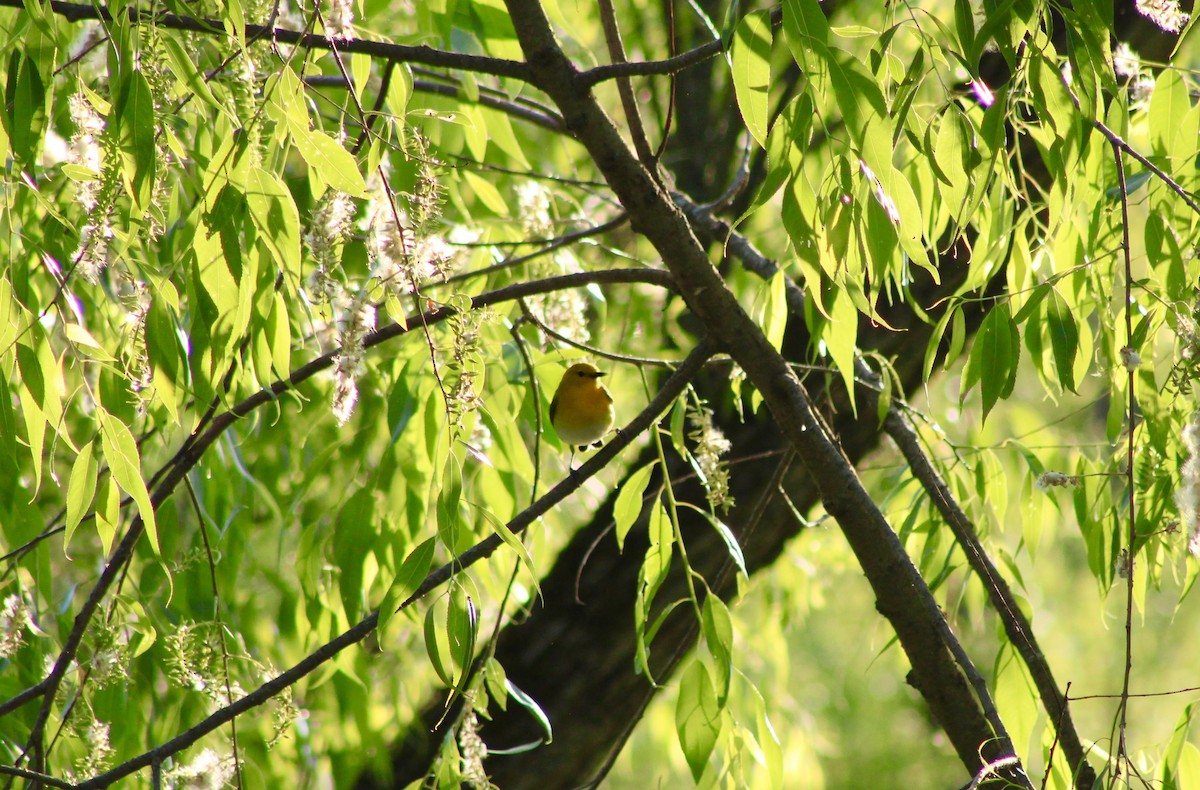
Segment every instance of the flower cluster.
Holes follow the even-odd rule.
[[[1188,540],[1187,548],[1190,554],[1200,557],[1200,489],[1200,411],[1189,422],[1182,432],[1182,443],[1187,452],[1187,458],[1180,471],[1180,485],[1175,494],[1175,501],[1182,525],[1187,528]]]
[[[8,658],[15,654],[24,641],[24,632],[31,626],[31,621],[28,608],[25,601],[18,594],[11,594],[5,598],[3,605],[0,609],[0,658]]]
[[[364,294],[360,292],[353,301],[350,308],[339,321],[340,352],[335,359],[335,390],[333,404],[333,412],[340,425],[344,425],[349,419],[359,398],[357,383],[365,352],[363,341],[365,336],[376,327],[376,311],[374,306],[366,302]]]
[[[329,11],[325,18],[325,27],[326,33],[329,37],[344,40],[354,38],[355,34],[353,25],[354,17],[353,0],[330,0],[330,6]]]
[[[477,384],[484,367],[479,351],[480,327],[491,316],[485,311],[463,311],[453,316],[449,323],[454,336],[452,355],[446,366],[452,375],[446,398],[450,420],[456,429],[463,428],[467,416],[475,411],[483,404]]]
[[[731,444],[720,429],[714,424],[711,410],[702,408],[691,416],[693,429],[689,435],[696,444],[693,454],[706,489],[708,502],[711,508],[727,511],[735,504],[729,490],[729,477],[727,464],[720,457],[729,452]]]
[[[473,708],[463,718],[458,731],[461,767],[461,778],[463,783],[472,790],[485,790],[491,786],[482,762],[488,754],[487,747],[478,734],[478,725],[476,712]]]
[[[100,140],[105,127],[105,121],[96,111],[87,96],[81,91],[71,96],[68,102],[71,120],[76,125],[76,132],[72,137],[70,144],[69,160],[72,164],[86,168],[95,174],[95,178],[80,183],[77,189],[77,199],[82,207],[89,212],[95,210],[98,204],[99,177],[103,167],[103,156]]]
[[[1056,471],[1046,471],[1039,475],[1034,485],[1040,490],[1047,490],[1051,488],[1058,487],[1074,488],[1080,485],[1081,481],[1080,476],[1070,475]]]
[[[221,790],[234,778],[236,767],[233,757],[229,755],[222,756],[211,748],[205,748],[190,762],[177,765],[163,774],[164,786],[172,790]]]
[[[1185,27],[1189,19],[1189,15],[1182,10],[1177,0],[1136,0],[1135,4],[1138,11],[1164,30],[1171,32],[1179,32]]]
[[[329,188],[314,208],[309,228],[304,238],[319,266],[327,270],[336,268],[340,261],[340,248],[350,233],[357,207],[352,198],[344,192]]]

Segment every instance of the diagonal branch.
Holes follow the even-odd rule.
[[[972,776],[987,762],[1014,754],[1011,745],[990,727],[945,640],[948,633],[930,625],[929,613],[937,603],[886,519],[862,485],[849,462],[814,410],[800,381],[728,289],[679,210],[626,146],[614,124],[588,91],[581,89],[579,74],[558,45],[542,6],[533,0],[507,0],[519,42],[533,71],[536,84],[549,94],[629,212],[632,226],[652,243],[675,278],[685,302],[739,364],[759,390],[779,428],[799,454],[816,485],[826,509],[839,523],[875,592],[878,609],[889,619],[913,667],[912,681],[927,701]],[[1022,786],[1032,787],[1019,769],[1007,775]]]
[[[64,643],[54,667],[46,678],[0,704],[0,718],[41,696],[45,698],[33,732],[39,731],[49,716],[55,695],[82,641],[85,632],[101,602],[127,562],[145,529],[141,518],[137,517],[113,552],[75,619],[74,624]],[[151,494],[151,504],[156,509],[169,498],[186,474],[194,468],[208,448],[234,423],[264,405],[271,402],[332,365],[337,354],[336,350],[318,357],[296,369],[287,380],[278,380],[214,418],[205,433],[189,438],[183,449],[165,464],[166,472]],[[645,282],[671,288],[672,278],[667,272],[653,269],[614,269],[594,272],[583,272],[516,284],[480,295],[472,300],[470,309],[477,309],[527,296],[599,282],[612,283]],[[390,324],[364,338],[364,347],[369,348],[406,333],[409,326],[429,326],[446,320],[459,311],[449,307],[437,307],[407,321],[405,325]]]
[[[377,626],[380,613],[377,609],[282,673],[236,701],[220,709],[176,737],[100,775],[74,786],[78,790],[106,787],[146,767],[158,764],[168,757],[181,751],[240,715],[267,702],[321,666],[342,651],[367,637]],[[654,399],[610,441],[593,456],[528,508],[515,516],[506,526],[510,533],[518,535],[609,463],[637,437],[649,429],[682,393],[713,354],[713,347],[702,340],[666,381]],[[475,563],[488,557],[505,543],[499,533],[493,533],[451,561],[429,573],[413,593],[399,605],[397,611],[407,608]]]
[[[1031,625],[1016,601],[1006,581],[992,562],[978,538],[975,528],[922,448],[914,426],[897,405],[893,402],[884,424],[884,429],[900,448],[914,476],[922,485],[946,521],[984,587],[992,604],[1003,624],[1007,635],[1030,671],[1050,720],[1054,723],[1079,786],[1090,787],[1095,774],[1086,762],[1086,754],[1074,725],[1065,699],[1037,642]],[[749,270],[764,278],[771,278],[778,270],[777,265],[757,250],[750,241],[703,207],[697,205],[681,194],[674,194],[673,198],[691,222],[717,238],[725,240],[726,248]],[[804,297],[800,288],[789,278],[784,281],[789,311],[802,319]],[[860,361],[857,378],[865,383],[876,377]],[[871,386],[865,388],[868,398],[877,398],[878,394]],[[874,410],[868,401],[864,408],[868,411]]]
[[[1055,681],[1051,669],[1034,636],[1032,628],[1007,583],[993,563],[979,540],[974,526],[921,446],[919,438],[910,420],[893,404],[884,423],[885,430],[896,443],[907,461],[914,477],[920,482],[962,548],[970,566],[980,579],[1010,641],[1024,661],[1029,670],[1050,720],[1055,726],[1077,786],[1090,788],[1095,778],[1094,773],[1086,761],[1086,754],[1074,725],[1065,697]]]

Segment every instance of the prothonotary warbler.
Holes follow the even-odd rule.
[[[600,383],[600,378],[605,374],[589,363],[575,363],[568,368],[557,389],[550,405],[550,419],[559,438],[571,447],[572,458],[576,447],[581,451],[594,444],[599,445],[600,441],[612,428],[615,417],[613,399],[607,388]]]

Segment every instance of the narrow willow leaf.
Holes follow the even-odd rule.
[[[462,692],[462,684],[467,680],[474,656],[478,632],[478,612],[471,596],[460,591],[451,595],[447,618],[447,634],[449,639],[451,658],[460,670],[458,689]]]
[[[1030,71],[1030,84],[1034,105],[1040,117],[1049,122],[1059,138],[1067,138],[1074,132],[1076,112],[1069,92],[1064,84],[1062,74],[1045,56],[1038,54],[1033,59]]]
[[[316,171],[327,184],[354,197],[363,197],[366,193],[366,184],[354,158],[342,145],[320,130],[301,130],[295,127],[290,127],[292,138],[306,163]]]
[[[338,571],[337,577],[344,610],[349,618],[358,619],[364,600],[363,584],[365,559],[371,550],[377,532],[374,505],[374,492],[368,488],[360,488],[348,497],[339,509],[336,517],[332,539],[333,561]]]
[[[301,278],[301,234],[299,213],[290,191],[278,176],[260,167],[253,167],[248,174],[248,187],[246,191],[246,204],[250,217],[260,232],[260,238],[270,251],[277,269],[287,275],[288,282],[298,282]]]
[[[97,486],[98,464],[94,454],[94,442],[89,442],[81,450],[72,467],[67,490],[64,544],[64,553],[68,547],[74,532],[93,500]]]
[[[427,655],[433,668],[444,685],[450,688],[454,686],[453,672],[446,662],[447,656],[443,656],[444,652],[439,642],[439,630],[437,624],[437,607],[431,607],[426,613],[424,624],[424,639]]]
[[[553,742],[553,731],[550,719],[534,699],[524,692],[510,681],[505,679],[506,688],[510,697],[534,716],[541,726],[546,735],[544,742],[547,745]]]
[[[693,661],[684,672],[680,682],[680,687],[676,710],[676,727],[680,744],[695,782],[699,782],[710,757],[721,729],[721,708],[707,670],[701,661]]]
[[[777,271],[765,285],[765,300],[762,313],[762,328],[768,340],[776,350],[781,349],[788,319],[788,311],[786,295],[786,275],[781,271]]]
[[[468,171],[463,171],[462,174],[466,182],[474,192],[476,197],[493,212],[500,216],[509,216],[509,209],[498,189],[488,180]]]
[[[613,512],[615,527],[615,534],[619,549],[623,551],[625,538],[642,510],[644,493],[654,468],[658,462],[652,461],[631,474],[622,485],[617,495]]]
[[[702,614],[702,627],[705,638],[705,643],[711,655],[719,677],[718,690],[719,705],[724,706],[728,695],[733,674],[733,629],[731,617],[725,603],[716,595],[710,593],[705,599]]]
[[[1007,303],[1002,302],[993,307],[982,324],[974,343],[968,363],[964,369],[960,387],[960,398],[964,398],[967,393],[977,382],[981,384],[984,420],[1000,398],[1010,394],[1015,383],[1019,353],[1019,333],[1011,317]]]
[[[156,179],[157,159],[156,137],[158,132],[156,123],[153,96],[147,79],[141,70],[131,69],[122,74],[118,99],[114,107],[113,122],[121,149],[133,162],[133,171],[128,179],[133,189],[132,194],[138,206],[147,210],[152,200],[152,190]]]
[[[431,537],[416,546],[403,561],[384,597],[379,609],[378,627],[381,644],[388,635],[388,626],[399,608],[418,588],[428,574],[433,561],[436,544],[436,538]]]
[[[856,412],[854,365],[858,333],[858,313],[848,295],[843,291],[838,294],[833,306],[831,319],[825,326],[822,332],[822,337],[836,366],[844,381],[852,409]]]
[[[770,63],[772,43],[772,33],[768,12],[762,11],[744,15],[735,32],[731,56],[732,76],[736,99],[747,129],[756,142],[765,149],[767,143],[769,117]]]
[[[1065,299],[1055,289],[1045,304],[1045,329],[1050,341],[1059,383],[1063,388],[1076,393],[1075,370],[1075,361],[1079,346],[1079,333],[1075,319]]]
[[[161,552],[154,510],[140,470],[140,459],[136,443],[128,428],[98,405],[96,413],[100,424],[104,454],[114,480],[136,503],[151,545],[156,555]]]
[[[25,56],[21,50],[13,49],[9,59],[5,92],[5,107],[0,110],[11,149],[23,165],[31,165],[36,162],[43,140],[43,127],[46,115],[46,88],[35,60]]]
[[[1174,139],[1190,106],[1187,89],[1181,77],[1175,69],[1164,69],[1157,78],[1151,98],[1148,113],[1148,128],[1155,153],[1166,156],[1171,150]]]
[[[725,544],[730,557],[743,575],[749,577],[742,548],[728,525],[711,514],[705,513],[705,515]]]

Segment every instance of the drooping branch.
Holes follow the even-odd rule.
[[[982,583],[992,605],[1003,625],[1009,640],[1023,660],[1031,675],[1051,724],[1055,727],[1078,787],[1092,787],[1094,773],[1086,761],[1086,753],[1074,724],[1063,693],[1055,681],[1050,667],[1035,638],[1031,624],[1013,595],[1009,586],[980,543],[974,526],[921,446],[919,438],[909,419],[893,404],[885,421],[885,430],[901,450],[914,476],[921,484],[962,548],[968,563]]]

